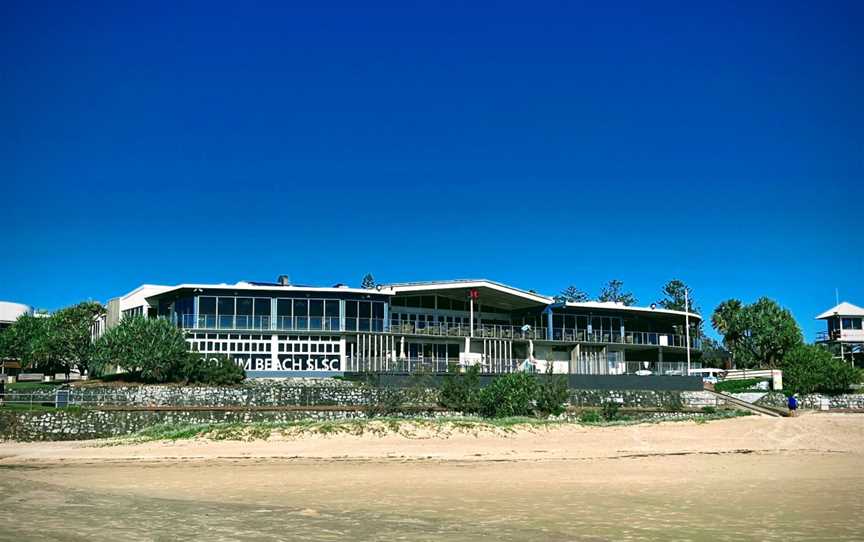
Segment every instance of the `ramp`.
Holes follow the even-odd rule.
[[[759,405],[756,405],[729,395],[728,395],[707,389],[705,391],[722,400],[731,406],[763,415],[777,417],[788,417],[790,414],[786,411],[776,409]]]

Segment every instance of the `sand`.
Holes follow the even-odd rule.
[[[569,426],[511,434],[454,434],[447,438],[384,436],[319,436],[288,440],[237,442],[195,440],[104,447],[88,443],[0,443],[0,518],[5,526],[0,539],[21,540],[240,540],[623,540],[857,540],[863,531],[862,506],[864,416],[852,414],[810,414],[791,419],[748,417],[705,423],[681,422],[605,428]]]
[[[699,424],[691,421],[609,427],[592,427],[569,425],[518,431],[513,434],[501,432],[454,432],[444,439],[422,431],[412,438],[395,435],[311,435],[289,440],[275,438],[265,441],[213,441],[201,439],[104,446],[100,441],[13,443],[0,443],[0,465],[104,462],[109,461],[195,461],[225,459],[290,459],[486,461],[578,460],[679,454],[780,453],[833,453],[858,454],[864,439],[864,416],[853,414],[810,414],[785,419],[752,416]]]

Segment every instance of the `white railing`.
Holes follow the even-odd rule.
[[[198,315],[187,314],[178,316],[177,325],[185,329],[220,330],[240,330],[364,332],[443,337],[471,337],[470,325],[428,321],[405,322],[393,322],[388,326],[384,319],[346,317],[342,326],[339,317],[291,317]],[[686,348],[686,339],[684,335],[660,332],[597,330],[553,328],[551,334],[547,334],[547,328],[510,325],[477,324],[474,328],[473,338],[546,341],[550,336],[553,342],[640,345]],[[691,347],[697,349],[701,347],[701,340],[691,336]]]

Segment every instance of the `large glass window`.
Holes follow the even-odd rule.
[[[252,298],[236,298],[236,327],[239,329],[248,329],[253,328],[253,323],[252,319],[253,313],[253,302]]]
[[[199,314],[203,315],[206,314],[216,314],[216,297],[199,297]]]
[[[323,300],[309,300],[309,314],[310,318],[309,323],[310,329],[319,330],[323,328],[324,306]]]
[[[308,330],[308,301],[295,299],[293,306],[295,329],[302,330]]]
[[[349,300],[345,302],[346,318],[346,329],[352,331],[357,331],[358,306],[358,302],[353,300]]]
[[[370,331],[371,327],[370,325],[371,311],[370,307],[371,303],[367,301],[360,301],[358,305],[358,331]]]
[[[371,326],[373,331],[377,331],[379,332],[383,331],[384,317],[384,303],[378,302],[371,302],[372,314],[372,324]],[[431,320],[431,315],[426,318]]]
[[[288,330],[293,329],[292,310],[292,299],[277,299],[277,329]]]
[[[230,329],[234,327],[235,301],[234,297],[219,297],[217,305],[218,321],[219,328],[224,329]]]
[[[269,329],[271,320],[271,299],[267,298],[256,298],[254,301],[254,326],[258,329]]]
[[[326,329],[333,330],[339,330],[339,301],[335,300],[327,300],[325,303],[325,323]]]

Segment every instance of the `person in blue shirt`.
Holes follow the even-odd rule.
[[[788,410],[789,408],[791,414],[794,416],[798,408],[798,401],[795,395],[790,395],[788,398]]]

